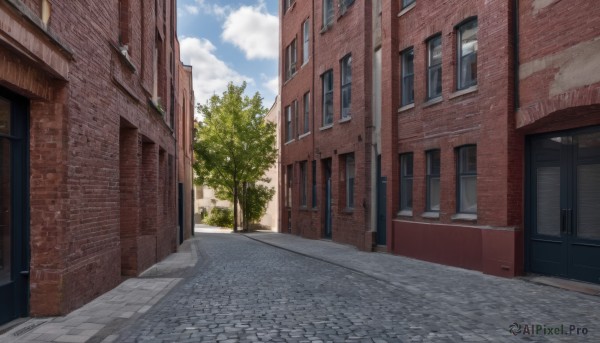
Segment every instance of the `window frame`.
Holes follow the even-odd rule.
[[[311,91],[307,92],[303,95],[303,125],[304,131],[303,129],[303,134],[309,133],[310,131],[310,92]]]
[[[469,57],[474,55],[475,59],[475,65],[477,65],[478,52],[478,48],[475,48],[473,52],[466,55],[462,55],[462,45],[463,47],[462,37],[464,33],[463,30],[475,22],[476,34],[476,46],[478,46],[478,21],[477,17],[471,17],[466,19],[456,26],[457,46],[457,55],[456,84],[457,90],[462,90],[477,85],[477,74],[474,79],[469,80],[469,82],[464,82],[467,80],[463,80],[461,71],[463,66],[464,60]]]
[[[441,204],[441,149],[432,149],[427,151],[426,152],[426,212],[440,212]],[[438,205],[438,209],[433,209],[431,205],[431,195],[432,191],[431,182],[433,179],[437,179],[439,183],[438,192],[439,192],[438,197],[439,201]],[[436,173],[432,172],[432,158],[434,153],[437,153],[438,161],[439,165],[439,169]]]
[[[442,96],[443,90],[443,50],[442,37],[441,32],[432,36],[426,40],[427,48],[427,73],[426,77],[427,83],[427,99],[429,100],[437,98]],[[439,69],[440,76],[440,89],[439,93],[432,94],[431,90],[432,78],[432,73]],[[434,48],[433,43],[439,41],[440,48],[442,52],[439,63],[432,65],[432,56]]]
[[[473,144],[468,144],[456,148],[456,212],[463,214],[477,214],[477,145]],[[462,176],[475,177],[475,186],[476,184],[475,193],[475,211],[467,211],[463,209],[461,204],[462,186]],[[475,171],[462,171],[462,157],[463,152],[473,148],[475,149]]]
[[[302,65],[304,65],[309,62],[310,56],[310,18],[309,18],[304,21],[302,25],[303,45],[303,53],[302,57],[303,57]]]
[[[297,40],[295,37],[290,44],[286,48],[286,66],[285,64],[286,72],[286,80],[290,79],[296,74],[297,70]]]
[[[406,106],[414,103],[414,47],[410,47],[400,52],[401,68],[401,106]],[[411,99],[407,99],[406,88],[406,79],[410,77],[411,89]],[[411,59],[412,67],[412,73],[409,74],[406,69],[407,69],[407,56],[412,53],[412,61]]]
[[[408,7],[416,2],[416,0],[401,0],[401,9],[404,9]]]
[[[322,86],[322,127],[326,127],[332,125],[333,125],[334,111],[333,102],[334,92],[333,69],[326,70],[321,76]],[[331,111],[330,115],[326,116],[327,106],[327,101],[329,97],[331,104]],[[332,89],[326,90],[326,83],[328,79],[330,84]],[[330,121],[326,122],[326,118],[330,118]]]
[[[286,184],[285,205],[286,208],[291,208],[293,204],[292,196],[293,174],[293,164],[290,164],[286,166],[286,175],[285,180]]]
[[[345,55],[340,62],[340,70],[341,68],[340,77],[340,103],[341,119],[351,118],[352,88],[352,55],[350,54]],[[344,92],[349,92],[348,98],[349,102],[345,108],[344,105]],[[344,83],[347,72],[349,75],[349,82]]]
[[[284,4],[284,11],[282,12],[286,13],[290,8],[292,8],[295,3],[296,0],[283,0]]]
[[[335,16],[335,9],[334,0],[323,0],[322,5],[322,27],[325,28],[332,24]]]
[[[400,211],[412,211],[413,207],[414,194],[413,190],[414,178],[414,152],[408,152],[400,154]],[[411,167],[410,174],[407,173],[407,163],[409,157],[410,159],[410,165]],[[410,182],[410,194],[406,193],[406,185]],[[407,203],[410,198],[410,204]],[[408,195],[411,197],[406,197]]]

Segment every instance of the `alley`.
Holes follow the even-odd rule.
[[[493,277],[474,272],[383,254],[361,253],[353,248],[324,241],[309,241],[289,235],[269,234],[255,234],[248,237],[228,234],[202,234],[200,238],[200,255],[195,274],[173,290],[158,304],[132,326],[121,333],[119,342],[187,342],[220,341],[228,342],[277,341],[298,342],[307,341],[359,342],[452,341],[506,341],[520,339],[539,341],[599,341],[600,298],[523,281]],[[542,335],[544,326],[548,330],[558,328],[567,332],[571,325],[584,329],[587,335]],[[373,274],[367,268],[391,263],[404,272]],[[526,335],[525,325],[542,326],[541,333]],[[508,331],[512,322],[521,325],[521,332],[515,337]],[[277,245],[320,257],[316,259],[272,246]],[[300,251],[310,246],[314,251]]]

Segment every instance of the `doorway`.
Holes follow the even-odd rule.
[[[0,324],[28,315],[29,259],[29,202],[28,180],[29,176],[28,107],[28,101],[0,88],[0,258],[0,312]]]
[[[600,127],[596,127],[534,136],[528,138],[528,213],[529,232],[528,249],[529,268],[532,272],[592,282],[600,284]]]
[[[376,190],[377,194],[377,218],[376,227],[377,231],[376,240],[377,245],[385,246],[387,242],[386,236],[386,219],[387,221],[386,212],[387,198],[386,194],[387,178],[382,176],[381,163],[381,155],[378,155],[377,160],[377,186]]]

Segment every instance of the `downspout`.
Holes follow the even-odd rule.
[[[513,3],[513,50],[514,86],[514,109],[516,113],[520,105],[520,95],[519,88],[520,84],[519,67],[520,67],[519,54],[519,0],[514,0]]]

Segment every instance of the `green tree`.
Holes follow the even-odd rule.
[[[241,198],[244,184],[253,184],[261,179],[266,171],[275,163],[277,155],[276,142],[276,125],[264,119],[268,110],[262,106],[262,98],[258,92],[252,97],[244,95],[246,87],[245,81],[241,86],[237,86],[230,82],[222,96],[214,95],[208,100],[207,104],[198,106],[198,110],[204,120],[197,125],[194,143],[194,149],[196,156],[194,167],[197,177],[196,182],[210,187],[215,190],[218,197],[232,201],[234,206],[234,217],[233,230],[237,233],[238,213],[238,204],[248,204],[250,197]]]

